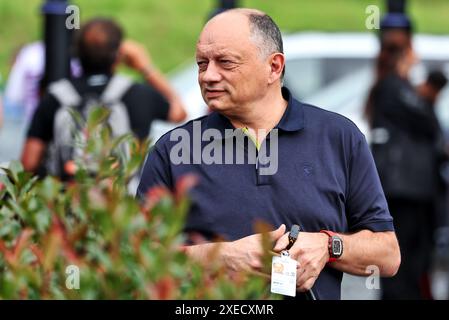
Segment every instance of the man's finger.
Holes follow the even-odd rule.
[[[273,249],[273,251],[278,252],[282,251],[284,249],[288,246],[289,242],[288,237],[288,233],[286,233],[279,239],[278,239]]]
[[[285,224],[282,224],[279,228],[275,230],[270,232],[269,234],[270,238],[272,241],[276,241],[285,233],[286,229],[286,228]]]
[[[315,277],[311,277],[313,278],[308,279],[305,283],[298,288],[298,291],[303,292],[305,292],[311,289],[312,289],[313,286],[317,278]]]
[[[252,259],[249,263],[250,268],[251,266],[251,270],[262,270],[263,265],[261,261],[258,259]]]
[[[307,269],[299,268],[297,270],[297,287],[298,289],[304,286],[305,283],[310,280],[313,276],[313,274],[309,271]]]

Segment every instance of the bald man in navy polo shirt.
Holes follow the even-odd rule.
[[[302,229],[297,240],[289,250],[291,256],[299,262],[297,270],[297,297],[313,287],[317,299],[340,299],[342,272],[365,276],[372,265],[379,267],[380,276],[394,276],[400,266],[400,252],[393,225],[370,151],[363,135],[351,121],[339,115],[296,101],[282,83],[285,59],[279,29],[269,16],[259,11],[247,9],[237,9],[227,11],[213,18],[205,25],[197,44],[196,58],[199,70],[198,78],[203,98],[213,113],[188,123],[164,135],[156,144],[147,159],[137,194],[142,198],[151,187],[161,184],[172,189],[179,178],[192,173],[198,177],[198,183],[191,191],[192,206],[188,215],[185,228],[186,234],[200,234],[208,240],[225,239],[219,245],[219,259],[231,270],[261,270],[261,234],[255,234],[254,223],[262,220],[277,229],[270,233],[275,245],[273,249],[278,252],[286,248],[289,242],[286,228],[298,223]],[[186,254],[207,264],[209,253],[217,248],[216,242],[186,246]],[[239,159],[238,152],[243,153],[243,164]]]

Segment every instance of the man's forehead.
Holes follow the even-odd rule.
[[[205,46],[213,44],[222,45],[231,43],[235,43],[237,41],[244,41],[245,39],[249,39],[249,37],[245,37],[243,33],[232,32],[234,31],[232,29],[227,32],[226,30],[213,30],[207,29],[202,32],[198,40],[197,46]]]
[[[225,40],[231,40],[243,37],[249,36],[250,32],[249,24],[249,20],[247,16],[241,13],[237,12],[232,12],[230,13],[223,13],[213,18],[207,22],[202,31],[199,38],[199,42],[208,42],[220,39]]]
[[[240,57],[241,55],[240,50],[237,48],[232,47],[228,46],[211,44],[203,44],[203,45],[199,43],[197,44],[196,55],[199,56],[204,56],[202,55],[209,56],[226,56],[230,55],[231,56]]]
[[[237,22],[233,19],[225,21],[229,19],[221,19],[219,20],[210,21],[204,28],[199,37],[197,44],[197,53],[200,52],[205,53],[209,51],[216,53],[226,54],[234,52],[235,53],[244,46],[250,43],[250,32],[248,22],[247,20],[240,20]]]

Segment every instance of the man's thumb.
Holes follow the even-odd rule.
[[[275,230],[270,232],[270,237],[272,241],[277,241],[285,233],[286,229],[286,228],[285,224],[282,224],[279,228]]]

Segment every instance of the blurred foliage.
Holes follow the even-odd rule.
[[[217,6],[218,0],[169,0],[165,1],[155,0],[71,0],[70,3],[78,5],[80,9],[80,17],[82,22],[96,16],[111,16],[122,24],[128,37],[143,43],[152,55],[155,64],[165,71],[171,70],[188,59],[193,59],[196,41],[202,26],[211,12]],[[311,30],[326,31],[352,31],[373,32],[365,30],[365,8],[370,4],[379,5],[383,13],[385,6],[383,0],[282,0],[278,1],[260,0],[240,0],[239,5],[243,7],[251,7],[263,10],[272,16],[284,32]],[[0,30],[0,39],[2,47],[0,51],[0,74],[5,78],[9,70],[12,59],[20,46],[41,38],[43,21],[39,13],[44,0],[1,0],[0,5],[0,19],[2,23]],[[449,0],[408,0],[410,13],[417,25],[417,32],[428,33],[447,34],[449,29],[449,20],[446,15],[449,10]]]
[[[212,263],[207,269],[189,259],[179,248],[184,241],[182,230],[189,203],[187,192],[195,183],[194,177],[186,176],[178,182],[174,192],[158,187],[150,190],[144,202],[138,200],[128,192],[128,183],[142,164],[148,149],[148,142],[141,143],[132,136],[112,137],[110,128],[105,123],[109,113],[106,109],[98,108],[89,115],[82,132],[87,138],[82,148],[84,154],[75,160],[78,168],[73,181],[64,183],[53,177],[47,177],[41,180],[24,171],[20,163],[14,162],[0,174],[0,298],[5,299],[251,299],[274,298],[269,292],[268,278],[241,273],[231,278],[222,266]],[[74,271],[79,268],[79,290]],[[213,256],[209,261],[216,261]]]

